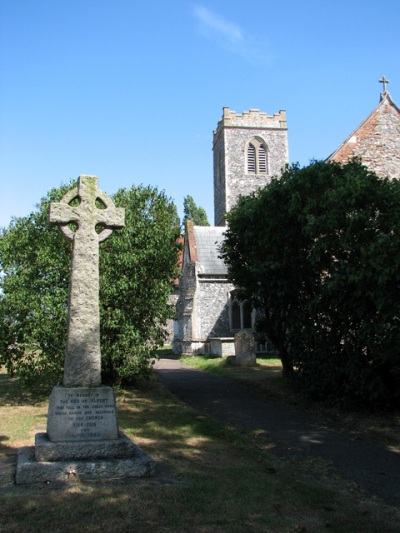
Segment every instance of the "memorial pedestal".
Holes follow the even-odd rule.
[[[97,176],[79,176],[78,186],[64,195],[60,202],[50,204],[49,221],[58,225],[62,233],[72,244],[72,261],[69,294],[67,346],[65,357],[63,386],[54,387],[49,404],[47,433],[36,435],[35,446],[23,448],[19,451],[17,464],[16,483],[23,484],[47,481],[66,481],[72,477],[82,480],[116,479],[130,477],[146,477],[154,475],[156,463],[126,437],[118,432],[114,395],[112,389],[101,385],[100,321],[99,312],[99,244],[109,237],[114,229],[124,227],[124,209],[115,207],[113,200],[99,189]],[[76,232],[69,226],[71,221],[76,227]],[[96,232],[101,225],[101,232]]]
[[[128,478],[149,477],[155,474],[155,462],[126,436],[118,431],[114,394],[112,388],[107,386],[93,387],[79,387],[71,388],[58,386],[53,389],[50,399],[48,413],[47,433],[38,433],[35,437],[35,446],[20,448],[18,455],[16,477],[16,484],[28,484],[42,482],[52,482],[69,481],[74,479],[85,480],[106,480]]]

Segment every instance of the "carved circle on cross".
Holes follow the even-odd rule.
[[[79,195],[78,188],[76,187],[65,194],[59,203],[70,205],[73,200],[77,198],[79,199]],[[69,225],[75,221],[70,222],[65,224],[59,224],[59,229],[67,239],[71,241],[74,239],[75,231],[73,231]],[[100,200],[105,207],[106,208],[111,207],[115,207],[113,202],[111,198],[99,189],[97,191],[96,200]],[[98,243],[105,241],[113,232],[113,228],[103,228],[101,232],[98,233]]]

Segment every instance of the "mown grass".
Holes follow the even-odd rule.
[[[271,451],[274,445],[255,432],[244,432],[232,429],[190,409],[175,399],[154,379],[143,389],[117,391],[117,405],[120,428],[160,464],[168,467],[161,483],[157,479],[114,483],[80,483],[74,480],[64,487],[43,484],[27,487],[17,487],[11,483],[12,466],[18,446],[33,444],[33,434],[45,424],[47,400],[20,393],[17,382],[2,373],[0,377],[0,414],[2,443],[0,450],[3,474],[0,491],[0,531],[32,533],[40,531],[57,532],[163,532],[209,533],[214,532],[313,532],[330,531],[346,533],[353,532],[398,531],[399,511],[367,497],[350,484],[333,478],[329,466],[323,462],[296,457],[279,460]]]
[[[275,381],[277,386],[276,391],[282,391],[281,374],[282,369],[280,359],[275,357],[261,358],[257,358],[257,364],[254,366],[249,366],[241,367],[229,364],[227,359],[218,357],[204,356],[183,357],[182,362],[190,366],[203,370],[219,374],[230,378],[239,379],[250,382],[264,384],[268,383],[272,388]]]

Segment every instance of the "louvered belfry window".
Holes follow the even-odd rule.
[[[254,146],[250,143],[248,146],[247,155],[247,169],[248,173],[255,173],[256,171],[256,151]]]
[[[268,173],[268,165],[267,150],[266,146],[263,142],[258,139],[252,139],[249,143],[247,147],[247,173],[252,174],[264,174]]]
[[[267,157],[266,150],[264,145],[261,145],[258,149],[258,173],[266,173],[267,171]]]

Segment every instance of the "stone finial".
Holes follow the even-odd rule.
[[[383,89],[382,94],[386,94],[387,93],[386,88],[386,86],[389,82],[383,74],[382,79],[378,80],[383,85]]]

